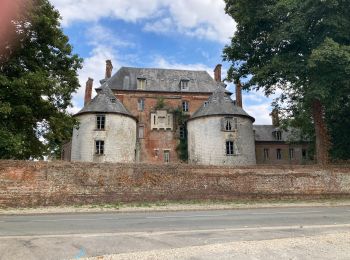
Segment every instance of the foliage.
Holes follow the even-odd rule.
[[[228,72],[228,79],[235,81],[244,78],[248,81],[243,88],[250,89],[262,89],[268,95],[276,92],[277,87],[283,90],[282,94],[276,101],[275,105],[284,110],[286,118],[308,118],[313,125],[319,161],[326,158],[328,148],[328,133],[339,132],[330,125],[330,120],[324,117],[340,105],[342,98],[349,95],[350,83],[350,30],[350,5],[348,0],[226,0],[226,12],[234,18],[237,23],[237,30],[229,46],[225,46],[223,59],[233,62]],[[348,109],[344,114],[350,114]],[[329,123],[327,128],[324,123]]]
[[[6,48],[0,51],[0,158],[22,159],[41,158],[45,155],[54,155],[60,152],[60,145],[70,137],[72,127],[75,122],[73,118],[65,112],[67,107],[71,104],[71,95],[79,86],[77,75],[77,71],[81,66],[82,60],[76,55],[72,54],[72,47],[68,42],[68,38],[63,34],[59,21],[60,15],[47,0],[33,0],[25,2],[26,6],[9,24],[12,34],[16,34],[16,41],[8,41],[2,45]]]
[[[179,137],[179,142],[176,148],[179,157],[182,161],[187,162],[188,158],[188,150],[187,131],[187,125],[186,121],[189,119],[189,115],[183,112],[181,108],[177,108],[172,111],[172,112],[174,116],[175,122],[174,128],[177,129],[181,126],[184,127],[185,134],[184,138]]]
[[[157,102],[155,108],[156,109],[163,109],[165,106],[164,98],[165,97],[161,96],[157,98]]]

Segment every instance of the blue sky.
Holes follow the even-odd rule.
[[[74,52],[80,55],[84,60],[83,69],[78,73],[81,87],[73,97],[73,106],[69,111],[74,113],[81,109],[83,102],[83,96],[86,79],[91,76],[94,80],[94,87],[98,87],[98,81],[104,77],[105,59],[112,59],[115,73],[122,66],[147,67],[205,70],[213,76],[213,70],[216,64],[223,63],[223,78],[230,64],[222,62],[222,48],[229,43],[236,27],[233,19],[224,13],[224,0],[135,0],[131,1],[125,0],[51,0],[52,4],[58,9],[62,17],[62,25],[65,32],[74,48]],[[256,124],[271,124],[269,115],[271,98],[267,98],[260,92],[250,92],[243,95],[244,109],[256,118]]]

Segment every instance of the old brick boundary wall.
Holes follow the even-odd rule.
[[[333,166],[326,169],[322,169],[315,166],[262,166],[233,168],[235,167],[215,167],[187,165],[119,164],[105,164],[83,163],[8,161],[0,161],[0,207],[25,207],[51,205],[71,205],[91,203],[108,203],[140,201],[211,199],[280,198],[299,198],[304,199],[326,197],[350,197],[350,166]]]

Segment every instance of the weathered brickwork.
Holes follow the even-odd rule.
[[[332,167],[328,169],[320,169],[314,166],[295,167],[291,168],[279,166],[251,167],[213,167],[176,164],[163,165],[151,164],[66,163],[60,162],[50,163],[40,162],[5,161],[0,161],[0,206],[23,207],[53,205],[71,205],[89,203],[109,203],[139,201],[206,199],[266,198],[298,198],[339,197],[350,197],[350,167]]]

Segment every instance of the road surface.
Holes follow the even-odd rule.
[[[339,207],[318,207],[255,209],[200,211],[129,213],[89,213],[67,214],[31,215],[0,215],[0,259],[6,260],[15,259],[76,259],[84,257],[112,254],[117,254],[156,250],[180,249],[185,247],[216,245],[240,241],[265,241],[273,239],[297,238],[350,233],[350,206],[343,206]],[[349,260],[350,258],[350,242],[349,244]]]

